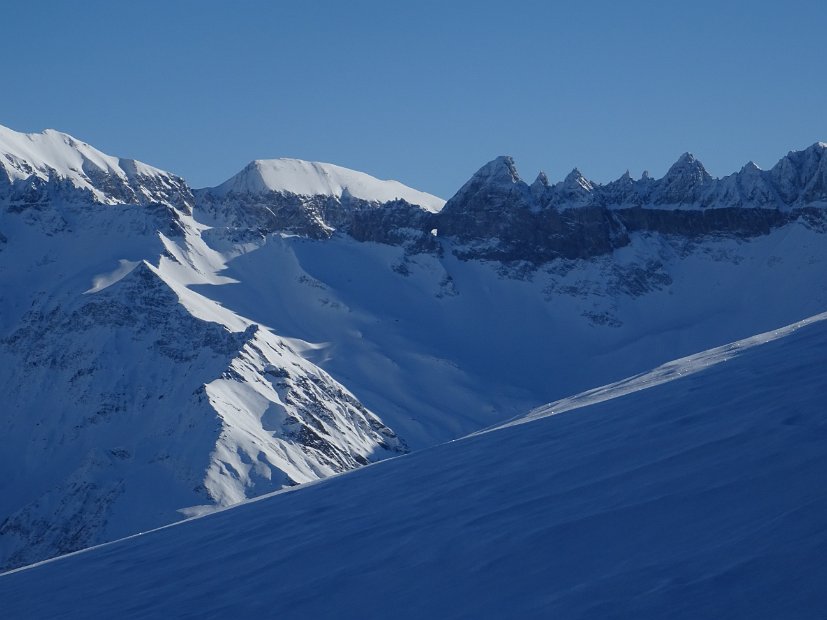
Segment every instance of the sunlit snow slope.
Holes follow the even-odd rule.
[[[401,199],[431,211],[438,211],[446,202],[435,196],[413,189],[393,180],[381,180],[364,173],[332,164],[285,158],[265,160],[255,160],[236,175],[212,190],[214,194],[222,196],[229,194],[258,194],[272,192],[279,192],[305,196],[328,196],[340,198],[345,194],[365,201],[382,203]]]
[[[162,525],[192,514],[335,473],[405,451],[405,443],[346,388],[301,355],[305,343],[285,339],[187,287],[196,284],[218,287],[233,281],[220,274],[226,258],[206,244],[201,235],[206,228],[192,217],[193,196],[182,179],[137,162],[111,157],[70,136],[56,132],[22,134],[0,127],[0,394],[0,566],[11,568]]]
[[[214,617],[262,614],[289,617],[358,617],[765,618],[816,618],[827,611],[827,548],[825,472],[827,468],[824,365],[827,361],[827,316],[819,315],[806,322],[674,362],[652,372],[542,409],[508,426],[426,450],[221,512],[0,577],[0,602],[7,618],[164,617]]]

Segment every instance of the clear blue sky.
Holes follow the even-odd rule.
[[[717,177],[736,170],[750,159],[767,168],[785,153],[827,138],[827,6],[823,0],[739,1],[469,2],[278,1],[37,1],[6,3],[0,14],[0,48],[3,54],[0,123],[22,132],[56,127],[113,154],[139,159],[185,176],[194,187],[218,184],[253,159],[286,156],[337,163],[448,197],[482,164],[500,154],[511,154],[529,182],[543,168],[554,182],[576,165],[590,178],[605,183],[629,169],[636,177],[645,169],[659,177],[683,151],[693,151]]]

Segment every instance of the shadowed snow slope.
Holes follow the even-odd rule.
[[[650,373],[569,401],[566,414],[547,416],[557,409],[535,412],[532,420],[446,444],[214,514],[1,576],[0,601],[6,618],[111,617],[220,617],[253,613],[291,617],[341,617],[344,610],[361,617],[762,618],[807,618],[820,616],[827,607],[827,583],[824,472],[827,468],[824,365],[827,360],[827,326],[822,315],[790,328],[681,360]]]

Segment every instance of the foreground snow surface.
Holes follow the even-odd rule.
[[[791,327],[681,360],[623,382],[537,410],[515,423],[196,519],[0,576],[0,604],[5,618],[112,617],[236,617],[245,613],[300,617],[813,618],[827,612],[827,527],[825,383],[822,370],[827,359],[827,324],[824,314]]]

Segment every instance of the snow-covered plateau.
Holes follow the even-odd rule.
[[[449,201],[339,166],[294,160],[256,160],[218,187],[193,190],[179,177],[133,160],[111,157],[64,133],[21,134],[0,126],[0,392],[0,567],[9,569],[140,532],[413,451],[417,454],[366,471],[387,471],[437,452],[425,450],[522,416],[536,407],[649,371],[662,364],[801,320],[827,310],[827,144],[788,154],[767,172],[749,164],[736,174],[714,180],[691,154],[683,155],[662,179],[624,177],[601,186],[575,171],[554,185],[543,172],[530,186],[521,179],[512,158],[500,157],[482,167]],[[467,441],[493,453],[487,459],[524,459],[491,439]],[[345,477],[275,501],[346,488]],[[706,373],[674,384],[702,381]],[[438,489],[417,488],[424,498]]]

